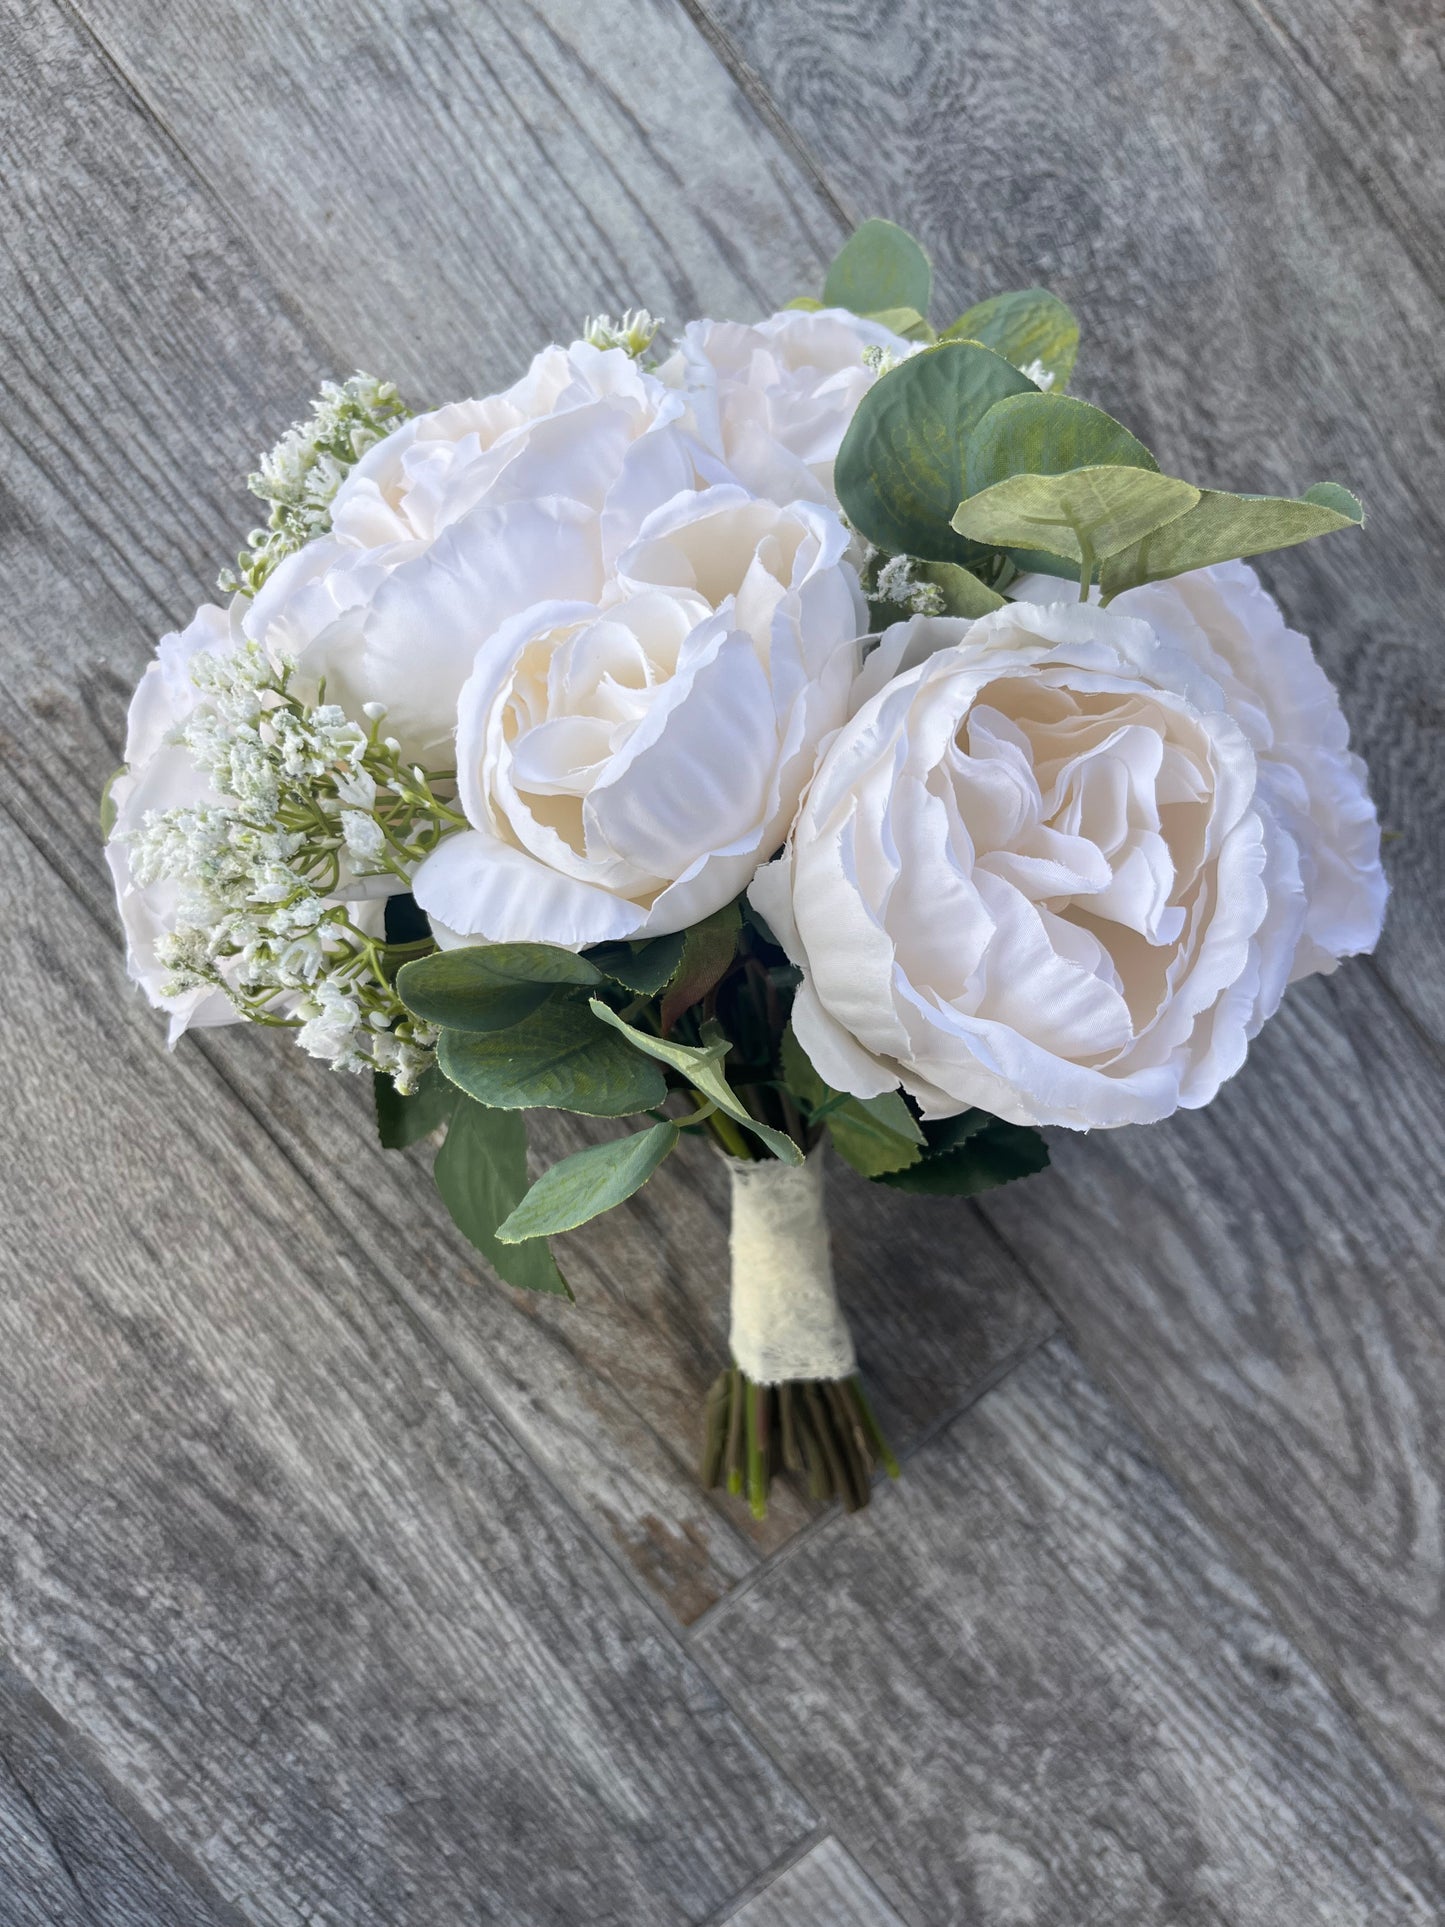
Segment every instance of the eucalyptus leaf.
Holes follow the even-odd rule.
[[[929,561],[952,562],[969,569],[981,558],[977,547],[957,534],[950,520],[967,491],[965,449],[970,436],[992,406],[1009,395],[1037,392],[1027,378],[1001,356],[974,343],[951,342],[921,351],[880,377],[863,396],[842,441],[835,468],[835,488],[849,521],[879,548]]]
[[[972,339],[992,348],[1022,370],[1039,363],[1052,378],[1055,393],[1066,386],[1074,368],[1079,340],[1078,322],[1066,305],[1044,288],[1032,288],[995,295],[970,307],[943,335],[943,339]]]
[[[569,951],[542,944],[471,945],[434,953],[405,964],[397,975],[397,991],[410,1010],[425,1021],[454,1030],[492,1032],[516,1024],[541,1005],[560,986],[593,987],[602,981],[601,973],[587,959]]]
[[[569,1298],[573,1297],[544,1239],[521,1244],[502,1244],[496,1235],[498,1226],[511,1215],[528,1191],[527,1146],[524,1120],[516,1112],[496,1111],[459,1096],[446,1138],[434,1162],[435,1185],[455,1223],[504,1281],[521,1289]]]
[[[1361,525],[1363,512],[1357,499],[1339,484],[1320,484],[1299,499],[1236,495],[1221,491],[1201,490],[1197,504],[1186,514],[1146,535],[1111,559],[1101,573],[1101,587],[1105,601],[1125,589],[1216,563],[1292,546],[1333,530]]]
[[[505,1245],[571,1230],[623,1202],[641,1188],[679,1141],[680,1133],[676,1125],[662,1122],[626,1138],[589,1147],[556,1163],[540,1177],[499,1228],[496,1236]]]
[[[664,1032],[668,1031],[683,1012],[702,1001],[726,973],[735,956],[741,924],[741,909],[734,900],[687,930],[680,965],[662,1003],[661,1021]]]
[[[937,334],[924,315],[912,307],[896,307],[868,314],[865,319],[875,322],[908,341],[932,344],[938,339]]]
[[[635,1050],[671,1067],[685,1077],[690,1086],[724,1113],[750,1130],[781,1160],[795,1165],[803,1163],[803,1153],[789,1136],[754,1119],[728,1084],[720,1067],[731,1046],[716,1022],[703,1026],[704,1045],[690,1046],[653,1036],[633,1027],[599,1000],[593,999],[590,1006],[595,1016],[625,1037]]]
[[[914,1195],[971,1196],[1043,1169],[1049,1163],[1048,1147],[1038,1131],[989,1118],[983,1126],[970,1131],[955,1147],[922,1157],[921,1161],[905,1169],[881,1174],[877,1181]]]
[[[1126,466],[1157,472],[1159,466],[1150,451],[1108,413],[1074,397],[1036,393],[1008,397],[994,405],[979,422],[966,448],[966,469],[969,494],[976,494],[1016,474],[1054,475],[1089,466]]]
[[[963,501],[953,519],[956,530],[977,541],[1009,549],[1043,548],[1087,570],[1184,514],[1200,500],[1200,491],[1181,481],[1140,468],[1102,465],[1076,469],[1060,475],[1016,474]]]
[[[391,1076],[384,1072],[373,1073],[373,1090],[379,1139],[385,1149],[403,1149],[419,1141],[447,1122],[459,1100],[457,1090],[433,1063],[422,1076],[415,1091],[407,1095],[399,1093]]]
[[[623,1116],[653,1109],[664,1101],[667,1086],[660,1072],[619,1039],[598,1026],[592,1013],[607,1009],[594,999],[592,1006],[555,998],[503,1032],[473,1033],[445,1028],[438,1041],[438,1061],[445,1076],[479,1102],[498,1109],[561,1108],[586,1115]]]
[[[605,976],[639,995],[652,996],[662,991],[677,973],[683,957],[685,933],[681,931],[641,942],[616,942],[595,946],[585,953],[587,959]]]
[[[842,247],[828,270],[822,294],[823,307],[842,307],[862,316],[893,308],[910,308],[922,316],[928,312],[932,288],[932,269],[923,248],[906,230],[887,220],[866,220]]]

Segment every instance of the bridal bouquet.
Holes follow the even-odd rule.
[[[1374,945],[1385,906],[1377,821],[1330,682],[1243,558],[1361,522],[1359,503],[1335,483],[1289,498],[1230,493],[1169,475],[1126,427],[1068,390],[1079,332],[1065,305],[1038,288],[984,299],[938,335],[930,324],[928,258],[900,228],[868,221],[835,260],[822,291],[754,325],[694,320],[670,343],[646,312],[593,320],[502,392],[414,414],[390,385],[360,376],[331,386],[249,480],[271,509],[209,605],[161,643],[136,692],[105,826],[133,977],[181,1032],[240,1019],[288,1030],[310,1055],[373,1077],[381,1142],[396,1148],[442,1133],[434,1180],[455,1221],[501,1278],[525,1290],[568,1294],[548,1242],[635,1194],[688,1132],[712,1138],[733,1180],[731,1359],[707,1400],[703,1475],[763,1505],[780,1468],[851,1507],[865,1503],[876,1464],[897,1470],[869,1410],[832,1280],[823,1194],[824,1143],[865,1178],[921,1197],[972,1194],[1045,1165],[1041,1125],[1081,1130],[1154,1121],[1210,1101],[1290,982]],[[634,1124],[531,1178],[524,1115],[541,1106]]]

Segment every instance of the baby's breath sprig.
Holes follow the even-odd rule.
[[[326,382],[314,404],[312,417],[293,426],[247,479],[251,492],[272,504],[267,526],[250,532],[235,569],[223,571],[218,581],[222,592],[254,595],[281,560],[330,527],[332,501],[345,476],[363,454],[407,419],[410,413],[394,385],[358,373],[341,384]]]
[[[639,361],[651,346],[663,324],[661,318],[655,317],[645,308],[627,310],[618,322],[607,314],[586,317],[581,337],[592,346],[603,350],[621,348],[633,358]]]
[[[431,1060],[434,1032],[408,1012],[392,988],[400,964],[432,947],[429,939],[403,945],[386,941],[375,879],[393,877],[404,888],[419,862],[466,819],[447,801],[454,776],[407,762],[396,739],[382,735],[384,709],[369,703],[363,728],[320,692],[313,703],[294,693],[295,666],[276,663],[249,641],[232,654],[198,656],[191,670],[203,698],[177,735],[219,797],[217,802],[149,814],[133,839],[132,873],[142,885],[169,879],[180,888],[174,931],[157,945],[159,959],[171,972],[167,996],[204,986],[221,990],[253,1021],[295,1028],[302,1047],[346,1070],[386,1069],[404,1092],[413,1088]]]

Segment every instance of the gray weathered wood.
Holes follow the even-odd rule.
[[[1034,1188],[989,1200],[989,1216],[1060,1306],[1090,1364],[1140,1418],[1169,1469],[1258,1581],[1285,1626],[1351,1705],[1372,1741],[1445,1821],[1445,1293],[1445,1090],[1418,1039],[1367,972],[1294,987],[1239,1078],[1207,1109],[1146,1131],[1054,1137],[1055,1168]]]
[[[852,211],[893,215],[925,238],[939,267],[939,315],[992,290],[1044,280],[1077,308],[1085,334],[1074,386],[1140,432],[1168,470],[1224,487],[1295,492],[1326,476],[1356,487],[1370,510],[1366,534],[1334,537],[1266,561],[1265,572],[1338,681],[1386,823],[1401,834],[1388,856],[1397,891],[1378,964],[1403,1004],[1438,1042],[1445,1042],[1445,770],[1437,692],[1445,576],[1445,383],[1438,347],[1445,321],[1445,284],[1431,285],[1353,168],[1347,129],[1324,127],[1257,26],[1255,9],[1225,0],[1126,0],[1102,9],[1056,0],[1005,12],[980,0],[899,0],[881,32],[876,8],[852,3],[822,9],[780,0],[699,0],[695,9],[727,34]],[[1439,114],[1406,112],[1408,86],[1388,74],[1388,34],[1379,28],[1369,61],[1388,97],[1362,95],[1362,116],[1412,125],[1429,145]],[[1427,31],[1415,58],[1439,60]],[[1318,9],[1298,7],[1301,38]]]
[[[117,1805],[114,1791],[84,1758],[35,1690],[0,1662],[0,1917],[7,1927],[242,1927],[241,1916],[209,1894],[197,1870],[174,1865],[167,1847]]]
[[[42,10],[10,52],[7,128],[24,219],[4,237],[0,382],[7,401],[0,460],[16,513],[5,554],[11,651],[0,798],[108,931],[115,928],[90,802],[119,755],[124,701],[158,630],[182,617],[250,517],[234,479],[333,357],[315,330],[287,314],[241,239],[83,38]],[[445,1218],[419,1160],[385,1159],[375,1146],[365,1091],[319,1072],[274,1038],[246,1034],[184,1046],[209,1051],[235,1094],[235,1130],[279,1142],[335,1217],[331,1232],[377,1254],[409,1301],[565,1489],[605,1523],[623,1558],[686,1621],[707,1606],[807,1516],[786,1494],[760,1529],[736,1501],[714,1502],[697,1490],[693,1468],[701,1394],[723,1359],[722,1208],[717,1176],[704,1158],[667,1170],[645,1200],[572,1245],[579,1307],[521,1307],[496,1292]],[[852,1186],[842,1202],[847,1289],[887,1415],[904,1445],[965,1403],[973,1388],[1052,1326],[1049,1316],[969,1208],[922,1218],[902,1202]],[[539,182],[526,207],[529,258],[551,259],[552,220]],[[464,336],[465,315],[433,291],[427,354]],[[61,128],[45,110],[42,73],[79,103],[77,125]],[[718,112],[683,70],[670,115]],[[919,1281],[907,1298],[895,1292],[876,1255],[894,1249]],[[576,1146],[576,1126],[562,1121],[541,1132],[544,1156]],[[699,272],[715,257],[706,233],[678,222]],[[786,197],[752,217],[764,234],[786,223]],[[959,1240],[979,1241],[978,1261],[961,1277],[953,1255]],[[402,236],[373,234],[371,255],[398,256]],[[709,56],[702,75],[732,96]],[[361,199],[384,205],[379,179]]]
[[[1323,1686],[1152,1462],[1143,1444],[1057,1338],[921,1453],[865,1520],[820,1530],[699,1629],[696,1644],[854,1857],[905,1918],[922,1922],[1009,1921],[1019,1927],[1389,1927],[1436,1918],[1445,1902],[1442,1844],[1375,1762]]]
[[[667,1926],[711,1912],[812,1828],[812,1816],[701,1673],[379,1274],[334,1234],[294,1170],[262,1141],[238,1141],[214,1072],[199,1055],[159,1062],[142,1012],[120,1006],[113,947],[7,828],[0,861],[13,893],[0,966],[33,1041],[11,1053],[0,1143],[8,1200],[0,1311],[0,1643],[95,1755],[252,1924],[553,1922],[612,1917]]]
[[[805,1856],[768,1883],[737,1910],[727,1912],[717,1925],[731,1927],[904,1927],[904,1923],[836,1840],[830,1837],[819,1842]]]

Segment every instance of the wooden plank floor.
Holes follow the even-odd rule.
[[[1445,34],[1431,0],[1139,0],[802,5],[799,1],[293,0],[245,10],[194,0],[15,0],[0,19],[0,831],[10,1082],[0,1133],[0,1925],[452,1927],[468,1922],[969,1927],[1384,1927],[1445,1917],[1445,1001],[1441,710]],[[326,375],[366,366],[426,401],[497,386],[590,308],[755,314],[815,282],[850,220],[873,211],[909,221],[935,249],[945,301],[1045,278],[1079,308],[1087,335],[1078,384],[1185,467],[1243,487],[1348,480],[1374,511],[1365,540],[1279,558],[1270,575],[1339,678],[1389,826],[1396,899],[1380,959],[1297,990],[1216,1108],[1151,1131],[1059,1138],[1054,1172],[976,1209],[835,1186],[843,1290],[908,1475],[857,1522],[782,1500],[764,1528],[693,1485],[693,1406],[721,1353],[723,1202],[714,1160],[680,1160],[569,1255],[577,1306],[526,1304],[485,1277],[431,1198],[424,1162],[375,1150],[364,1091],[256,1035],[210,1034],[171,1056],[123,981],[93,802],[118,753],[127,693],[158,633],[187,614],[254,516],[236,480]]]

